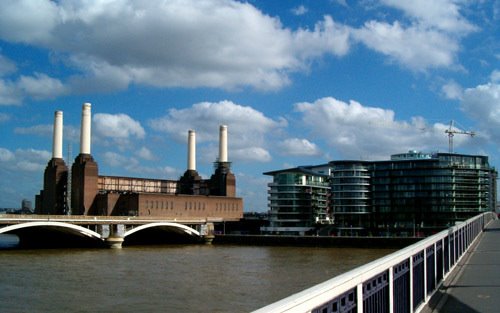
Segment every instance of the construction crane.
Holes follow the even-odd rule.
[[[454,121],[452,120],[451,119],[449,128],[445,130],[445,134],[446,132],[448,134],[449,142],[449,153],[454,153],[453,144],[453,138],[455,134],[459,134],[468,135],[472,137],[475,136],[475,132],[471,131],[466,131],[458,130],[460,129],[454,127]]]

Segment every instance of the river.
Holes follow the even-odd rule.
[[[387,249],[318,248],[221,245],[164,245],[160,246],[129,246],[120,250],[106,249],[44,249],[0,250],[0,312],[227,312],[249,312],[333,277],[348,270],[392,252]]]

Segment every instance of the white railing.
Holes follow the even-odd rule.
[[[457,225],[391,254],[342,274],[322,283],[257,310],[253,313],[303,312],[324,313],[358,312],[387,312],[391,313],[410,312],[419,312],[453,269],[487,224],[496,217],[494,213],[488,212],[472,218]]]

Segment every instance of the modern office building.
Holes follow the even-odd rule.
[[[316,166],[306,166],[264,173],[266,175],[273,176],[273,181],[268,185],[269,201],[269,226],[261,228],[262,233],[267,234],[294,235],[299,235],[312,234],[315,230],[317,224],[326,223],[330,222],[328,207],[328,194],[330,189],[328,184],[329,172],[329,166],[327,164]]]
[[[328,164],[328,171],[329,191],[328,207],[324,210],[334,225],[329,230],[330,235],[347,236],[423,236],[428,235],[482,212],[495,210],[497,170],[489,165],[487,156],[446,153],[424,153],[412,151],[407,153],[392,155],[390,160],[376,161],[348,160],[333,161]],[[269,190],[271,213],[282,211],[281,204],[273,200],[275,191],[282,189],[282,184],[277,175],[283,172],[287,173],[291,170],[285,170],[266,173],[275,176]],[[303,216],[299,223],[313,225],[314,217]],[[275,225],[281,225],[281,215],[275,214]],[[309,166],[310,174],[323,175]]]
[[[219,134],[219,156],[214,163],[214,173],[209,179],[203,179],[196,170],[196,139],[194,130],[188,130],[187,169],[179,180],[108,176],[99,174],[98,165],[91,153],[91,104],[85,103],[82,109],[80,152],[71,166],[67,166],[62,157],[63,114],[60,110],[54,113],[53,157],[49,161],[44,173],[44,185],[36,199],[36,214],[103,215],[111,215],[153,217],[184,219],[217,218],[227,220],[239,220],[243,215],[243,199],[236,196],[236,184],[235,177],[231,170],[231,164],[228,160],[227,137],[227,126],[221,124]]]

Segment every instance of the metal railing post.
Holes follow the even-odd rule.
[[[393,313],[394,311],[394,266],[391,266],[389,269],[388,277],[389,283],[389,313]]]
[[[410,288],[409,289],[409,303],[410,311],[413,312],[414,308],[413,302],[414,294],[414,286],[413,267],[413,255],[409,257],[409,284]]]
[[[357,300],[357,305],[356,305],[358,313],[363,313],[363,284],[361,283],[356,286]]]

